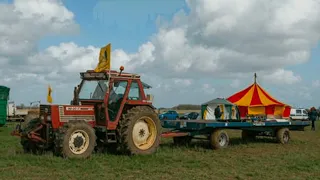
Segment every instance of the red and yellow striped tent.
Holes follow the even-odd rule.
[[[288,118],[290,115],[291,106],[288,105],[279,101],[274,98],[269,94],[259,85],[256,82],[251,85],[245,89],[227,98],[227,100],[237,105],[239,109],[240,113],[240,117],[244,118],[248,115],[269,115],[280,116],[283,118]]]

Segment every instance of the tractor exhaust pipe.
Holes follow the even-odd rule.
[[[124,69],[124,66],[120,66],[120,71],[118,75],[119,77]]]

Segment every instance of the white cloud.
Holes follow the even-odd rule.
[[[11,87],[11,97],[18,101],[30,101],[39,97],[38,90],[44,92],[43,97],[45,97],[45,87],[42,85],[49,83],[61,83],[63,79],[69,79],[62,72],[61,68],[68,64],[77,63],[72,61],[77,58],[71,56],[62,60],[62,57],[58,58],[58,51],[53,47],[49,48],[43,52],[38,52],[37,48],[39,40],[47,36],[66,34],[76,34],[79,30],[79,26],[74,20],[74,14],[63,5],[61,0],[27,0],[16,0],[11,4],[0,3],[0,11],[2,15],[0,17],[0,61],[1,67],[0,72],[1,78],[0,83]],[[20,91],[30,91],[27,96],[24,94],[19,94]],[[73,53],[77,54],[81,53],[80,47]],[[72,49],[72,47],[65,47],[65,49]],[[63,43],[61,46],[68,45]],[[38,89],[43,87],[44,89]]]
[[[313,80],[312,83],[312,87],[319,88],[320,86],[320,80]]]
[[[74,17],[74,14],[68,10],[64,6],[60,0],[27,0],[29,1],[21,0],[15,0],[14,3],[14,11],[20,13],[22,19],[28,19],[35,18],[40,22],[49,23],[47,22],[52,22],[53,20],[57,22],[66,22],[71,20],[71,22]]]
[[[63,6],[59,0],[43,0],[45,1],[31,0],[26,1],[22,0],[17,0],[12,4],[0,4],[0,13],[6,16],[0,16],[0,59],[6,59],[6,64],[9,69],[19,68],[28,69],[24,68],[30,64],[24,59],[36,53],[37,49],[36,49],[38,41],[44,37],[50,35],[55,35],[69,33],[77,33],[79,26],[73,21],[74,14]]]
[[[278,69],[275,71],[271,72],[271,74],[266,74],[262,76],[262,79],[268,81],[269,83],[278,84],[282,84],[280,85],[287,84],[289,85],[294,84],[299,82],[303,79],[300,76],[296,75],[291,71],[286,70],[282,69]]]
[[[174,78],[181,77],[193,78],[205,75],[210,75],[216,77],[235,77],[240,75],[251,74],[258,71],[264,73],[281,73],[286,76],[288,84],[292,84],[299,81],[300,77],[282,69],[289,65],[294,65],[307,62],[310,56],[310,50],[319,41],[320,35],[318,29],[320,26],[320,5],[316,1],[310,0],[306,0],[302,4],[298,1],[293,0],[274,2],[269,2],[248,0],[239,2],[231,0],[227,1],[219,0],[215,1],[205,0],[188,0],[187,2],[191,10],[190,14],[186,15],[180,11],[173,19],[172,22],[167,22],[160,26],[159,32],[151,37],[151,41],[141,46],[145,48],[144,51],[148,52],[148,60],[142,61],[134,57],[140,57],[136,54],[129,54],[130,63],[140,66],[135,66],[135,70],[141,72],[151,71],[159,76],[170,77]]]
[[[215,80],[223,78],[230,78],[231,83],[227,84],[223,94],[234,93],[230,86],[237,89],[245,78],[252,77],[253,73],[257,72],[259,77],[268,83],[293,85],[302,82],[302,78],[292,71],[286,70],[287,66],[305,63],[309,60],[311,48],[319,42],[320,36],[320,2],[311,0],[300,1],[296,0],[276,1],[264,1],[246,0],[242,1],[230,0],[186,0],[190,10],[189,15],[180,10],[170,22],[160,21],[158,32],[153,35],[147,42],[138,47],[136,53],[128,53],[122,49],[113,49],[111,67],[117,70],[121,65],[125,66],[125,71],[141,73],[143,78],[152,83],[159,99],[163,105],[167,99],[176,104],[181,88],[189,97],[194,96],[194,88],[207,94],[220,93],[222,88],[215,86]],[[17,0],[12,4],[0,4],[0,11],[7,16],[0,16],[0,65],[7,68],[0,69],[0,74],[3,78],[1,82],[20,88],[33,83],[38,83],[38,85],[29,86],[32,90],[41,87],[46,83],[54,83],[62,92],[69,91],[72,95],[72,88],[78,80],[78,72],[95,67],[98,58],[99,48],[92,46],[81,47],[71,41],[51,46],[38,53],[36,48],[38,41],[46,36],[78,32],[78,26],[74,20],[75,15],[64,6],[60,0]],[[170,92],[168,99],[163,98]],[[196,95],[204,97],[204,93]]]

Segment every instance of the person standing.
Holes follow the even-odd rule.
[[[310,109],[310,119],[312,123],[312,127],[311,130],[314,131],[315,131],[315,122],[317,118],[318,114],[317,110],[313,107]]]
[[[222,115],[221,110],[219,106],[219,105],[215,108],[214,113],[215,117],[217,120],[220,119],[221,115]]]

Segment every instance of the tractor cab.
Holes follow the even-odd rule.
[[[121,117],[122,111],[125,111],[127,107],[130,107],[130,105],[151,105],[152,103],[151,95],[145,95],[145,89],[149,89],[152,87],[142,82],[139,75],[127,73],[122,73],[124,67],[120,67],[120,72],[109,70],[103,72],[99,72],[89,71],[80,73],[81,81],[77,88],[75,86],[74,98],[72,102],[73,105],[90,105],[94,106],[95,112],[96,124],[100,126],[108,126],[108,128],[114,129],[117,122]]]

